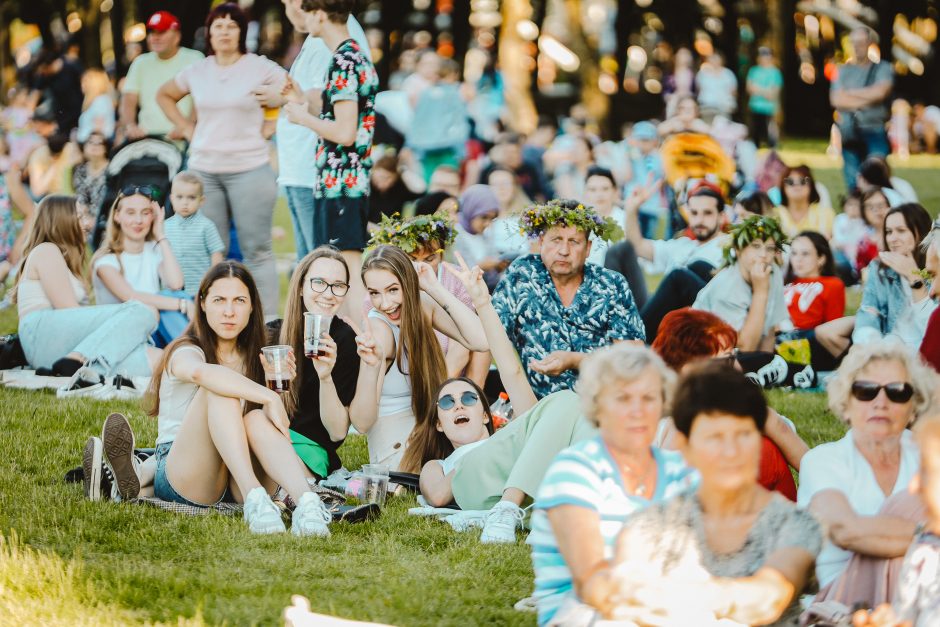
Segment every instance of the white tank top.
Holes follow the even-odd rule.
[[[157,445],[174,441],[190,404],[195,396],[199,388],[196,384],[181,380],[170,373],[169,363],[161,375],[159,402]],[[205,355],[201,348],[190,344],[185,344],[176,348],[170,361],[179,353],[183,351],[195,351],[205,359]]]
[[[29,279],[29,265],[32,258],[32,252],[22,268],[23,275],[17,286],[17,309],[19,320],[24,319],[28,314],[54,308],[46,293],[39,279]],[[87,293],[83,282],[70,273],[69,278],[77,302],[83,305],[87,304]]]
[[[398,360],[394,359],[384,378],[379,404],[379,417],[386,416],[411,409],[412,390],[409,375],[404,374],[398,366]],[[393,333],[396,349],[400,344],[400,327],[392,323],[381,313],[373,309],[368,313],[369,317],[380,320],[389,326]],[[401,359],[403,367],[407,370],[408,366],[407,356],[402,349]]]

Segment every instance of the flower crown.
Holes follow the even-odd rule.
[[[738,251],[743,249],[756,240],[762,240],[773,239],[777,250],[781,253],[789,242],[778,221],[773,217],[758,215],[754,215],[737,224],[731,226],[728,233],[730,239],[723,249],[723,257],[725,265],[732,265],[737,261]]]
[[[435,253],[447,248],[454,241],[456,234],[453,223],[447,214],[440,212],[434,214],[417,216],[408,220],[402,220],[397,212],[391,216],[383,215],[377,230],[373,234],[367,247],[371,248],[384,244],[394,245],[407,253],[413,253],[419,248],[425,248],[433,241],[441,247]]]
[[[598,237],[605,240],[618,240],[624,237],[623,229],[611,218],[601,216],[591,207],[573,200],[555,199],[543,204],[534,204],[524,209],[520,217],[520,232],[534,239],[542,235],[549,229],[556,226],[570,226],[587,233],[593,233]]]

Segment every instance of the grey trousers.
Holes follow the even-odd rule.
[[[251,170],[233,173],[211,173],[193,170],[203,180],[205,201],[200,211],[215,223],[226,249],[227,254],[230,241],[230,221],[234,221],[239,245],[246,264],[257,284],[266,317],[271,318],[277,315],[279,303],[279,285],[272,245],[273,212],[278,190],[275,174],[269,164]]]

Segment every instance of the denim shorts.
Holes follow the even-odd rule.
[[[169,482],[166,473],[166,459],[173,443],[172,441],[156,445],[155,454],[157,465],[154,480],[154,495],[158,498],[164,501],[173,502],[198,507],[211,507],[223,502],[230,502],[235,501],[227,488],[224,493],[215,503],[209,504],[203,504],[194,502],[187,499],[178,493]]]

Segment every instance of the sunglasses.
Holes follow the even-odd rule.
[[[157,188],[150,185],[143,185],[141,186],[128,186],[121,189],[120,194],[125,197],[131,196],[139,194],[144,196],[152,200],[159,200],[163,193]]]
[[[465,391],[460,396],[460,402],[463,406],[468,407],[475,405],[479,401],[479,397],[477,393],[473,391]],[[455,398],[452,394],[448,394],[441,397],[437,402],[438,408],[445,410],[451,410],[456,404]]]
[[[901,404],[906,403],[911,400],[914,394],[914,389],[909,383],[903,382],[895,382],[883,385],[878,384],[870,381],[854,381],[851,387],[851,393],[854,398],[860,401],[866,402],[874,400],[883,388],[887,397],[891,402]]]
[[[317,293],[323,293],[329,288],[335,296],[340,297],[345,296],[349,289],[349,285],[343,282],[329,283],[319,278],[314,277],[310,279],[310,289]]]
[[[739,349],[735,347],[730,354],[716,357],[710,359],[710,362],[730,367],[734,367],[738,360],[739,354]]]
[[[806,177],[794,178],[788,177],[784,179],[785,185],[792,186],[804,185],[808,185],[811,181],[810,177]]]

